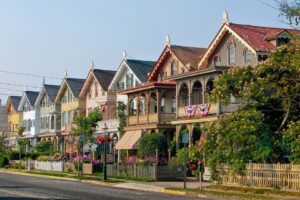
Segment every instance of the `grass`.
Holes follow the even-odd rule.
[[[262,200],[285,199],[298,199],[300,196],[300,192],[288,191],[282,191],[271,189],[254,188],[246,187],[227,186],[219,185],[213,185],[205,187],[203,190],[197,189],[185,189],[169,188],[170,190],[183,191],[184,191],[188,194],[200,194],[204,195],[213,196],[231,199],[242,199],[249,200],[253,199]]]

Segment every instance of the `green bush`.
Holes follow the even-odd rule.
[[[13,163],[8,165],[7,164],[7,168],[20,169],[25,169],[25,166],[20,163]]]
[[[43,141],[41,142],[37,144],[36,143],[35,150],[36,152],[41,153],[45,153],[50,154],[54,152],[54,149],[52,143],[49,141]]]
[[[19,155],[20,157],[19,153],[20,155],[19,151],[11,151],[7,153],[7,156],[9,160],[19,160]],[[22,158],[26,155],[24,153],[21,153],[21,158]]]
[[[156,152],[155,150],[157,149],[160,151],[158,152],[165,151],[167,148],[167,142],[165,136],[161,133],[152,133],[146,135],[141,139],[140,144],[139,152],[138,153],[140,158],[144,158],[146,156],[155,156]]]
[[[4,167],[8,165],[9,163],[9,161],[7,157],[8,156],[2,155],[0,157],[0,167]]]
[[[50,160],[50,156],[45,155],[41,155],[37,157],[36,160],[39,161],[49,161]]]

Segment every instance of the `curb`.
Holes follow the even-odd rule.
[[[177,195],[184,196],[188,193],[182,191],[178,191],[167,189],[163,189],[159,192],[163,193]]]

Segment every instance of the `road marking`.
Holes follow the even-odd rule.
[[[38,195],[33,195],[28,193],[13,191],[5,189],[0,189],[0,193],[4,193],[5,195],[5,193],[11,195],[15,195],[21,197],[33,198],[38,199],[50,199],[50,197],[47,197],[43,196],[45,197]]]

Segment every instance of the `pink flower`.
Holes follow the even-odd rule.
[[[130,165],[136,163],[137,159],[137,157],[135,156],[131,156],[127,159],[126,163]]]

